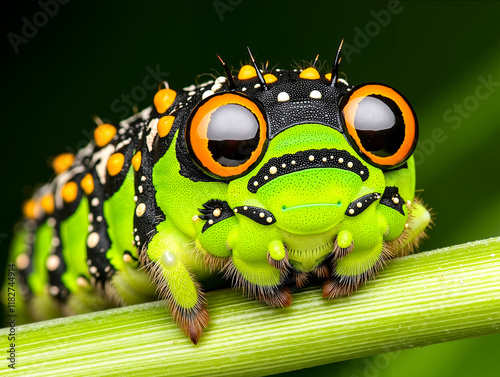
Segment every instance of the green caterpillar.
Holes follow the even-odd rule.
[[[227,76],[176,92],[166,85],[156,93],[153,106],[117,124],[98,124],[93,140],[75,155],[63,154],[54,160],[55,179],[39,189],[24,205],[24,219],[11,247],[20,276],[22,292],[34,317],[40,319],[165,298],[176,323],[196,345],[209,321],[200,281],[218,271],[235,287],[269,305],[283,307],[292,304],[291,286],[302,287],[311,277],[324,280],[323,295],[327,299],[350,294],[379,271],[390,258],[410,252],[423,236],[431,215],[415,197],[415,169],[412,154],[418,138],[418,124],[412,107],[398,91],[374,82],[354,87],[338,77],[340,47],[331,72],[322,76],[315,67],[317,58],[309,68],[289,70],[260,70],[250,52],[252,64],[242,66],[235,78],[221,58]]]

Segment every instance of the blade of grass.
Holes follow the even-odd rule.
[[[15,370],[8,368],[6,357],[2,356],[1,375],[44,376],[148,375],[181,376],[261,376],[385,352],[498,332],[500,327],[500,237],[422,253],[394,260],[377,279],[350,297],[329,301],[322,299],[320,287],[308,288],[294,294],[294,303],[290,308],[276,309],[242,298],[239,292],[225,290],[207,293],[212,322],[198,345],[194,346],[174,325],[161,302],[157,302],[31,324],[17,327],[15,343],[16,361]],[[5,356],[9,350],[8,329],[1,329],[0,334],[0,348]]]

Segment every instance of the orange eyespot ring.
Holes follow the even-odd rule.
[[[381,84],[370,83],[358,86],[354,88],[340,100],[339,108],[343,122],[344,131],[352,147],[369,163],[382,169],[391,169],[400,166],[410,157],[416,146],[418,135],[418,122],[414,111],[408,101],[397,90]]]
[[[240,176],[258,163],[267,145],[267,123],[265,113],[261,105],[243,94],[235,93],[221,93],[209,97],[202,101],[191,113],[187,124],[185,137],[186,145],[191,157],[197,166],[207,174],[216,178],[228,179]]]

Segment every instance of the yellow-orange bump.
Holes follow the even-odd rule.
[[[41,198],[40,202],[41,206],[45,212],[46,213],[49,215],[51,215],[54,211],[54,198],[52,194],[47,194]]]
[[[66,203],[70,203],[74,201],[77,197],[78,193],[78,185],[73,181],[68,181],[63,187],[61,191],[61,195],[63,199]]]
[[[106,123],[98,126],[94,131],[94,140],[97,146],[100,147],[106,146],[113,138],[116,134],[117,131],[115,126]]]
[[[107,162],[107,170],[110,176],[115,176],[120,173],[123,167],[124,163],[124,155],[121,153],[114,153],[114,154],[110,156]]]
[[[241,80],[245,80],[250,79],[257,76],[257,75],[256,71],[254,67],[249,65],[244,65],[240,70],[238,74],[238,79]]]
[[[332,74],[331,73],[327,73],[326,75],[325,73],[325,78],[330,81],[331,81],[331,78]]]
[[[161,118],[160,119],[157,126],[159,137],[163,137],[167,136],[171,129],[173,122],[175,118],[174,116],[165,116]]]
[[[56,174],[59,174],[69,169],[69,168],[72,164],[74,161],[75,156],[71,153],[63,153],[54,158],[54,159],[52,163],[52,167]]]
[[[319,73],[315,68],[311,67],[310,67],[308,68],[307,68],[300,73],[299,77],[303,79],[315,80],[320,78],[320,74]]]
[[[266,83],[267,84],[273,83],[273,82],[277,81],[277,77],[275,75],[271,74],[266,74],[263,76]]]
[[[161,89],[155,94],[154,99],[154,104],[156,109],[158,113],[162,114],[163,113],[172,105],[175,100],[176,96],[176,92],[174,90],[170,89]]]
[[[36,200],[32,199],[29,199],[24,203],[23,208],[23,213],[24,217],[28,219],[33,220],[38,218],[40,214],[40,208],[39,204]]]
[[[94,181],[92,175],[89,173],[84,176],[85,177],[81,180],[80,184],[87,196],[91,194],[94,190]]]
[[[140,168],[142,160],[142,155],[141,151],[138,151],[134,156],[132,159],[132,164],[134,168],[135,171],[138,171]]]

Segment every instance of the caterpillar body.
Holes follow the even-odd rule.
[[[92,141],[74,156],[66,153],[54,159],[55,179],[37,190],[24,205],[22,227],[16,234],[11,248],[21,277],[22,291],[35,318],[42,319],[165,298],[174,320],[196,345],[209,320],[200,281],[218,271],[246,294],[273,306],[289,306],[292,301],[290,285],[301,287],[313,276],[324,280],[323,297],[332,298],[350,294],[378,272],[390,258],[410,252],[419,243],[430,220],[429,212],[415,197],[415,169],[412,155],[419,132],[414,110],[400,93],[385,85],[374,83],[352,86],[338,76],[340,47],[330,74],[320,74],[314,65],[296,70],[259,69],[254,59],[234,76],[221,59],[227,76],[176,91],[165,85],[154,96],[154,105],[118,124],[98,124]]]

